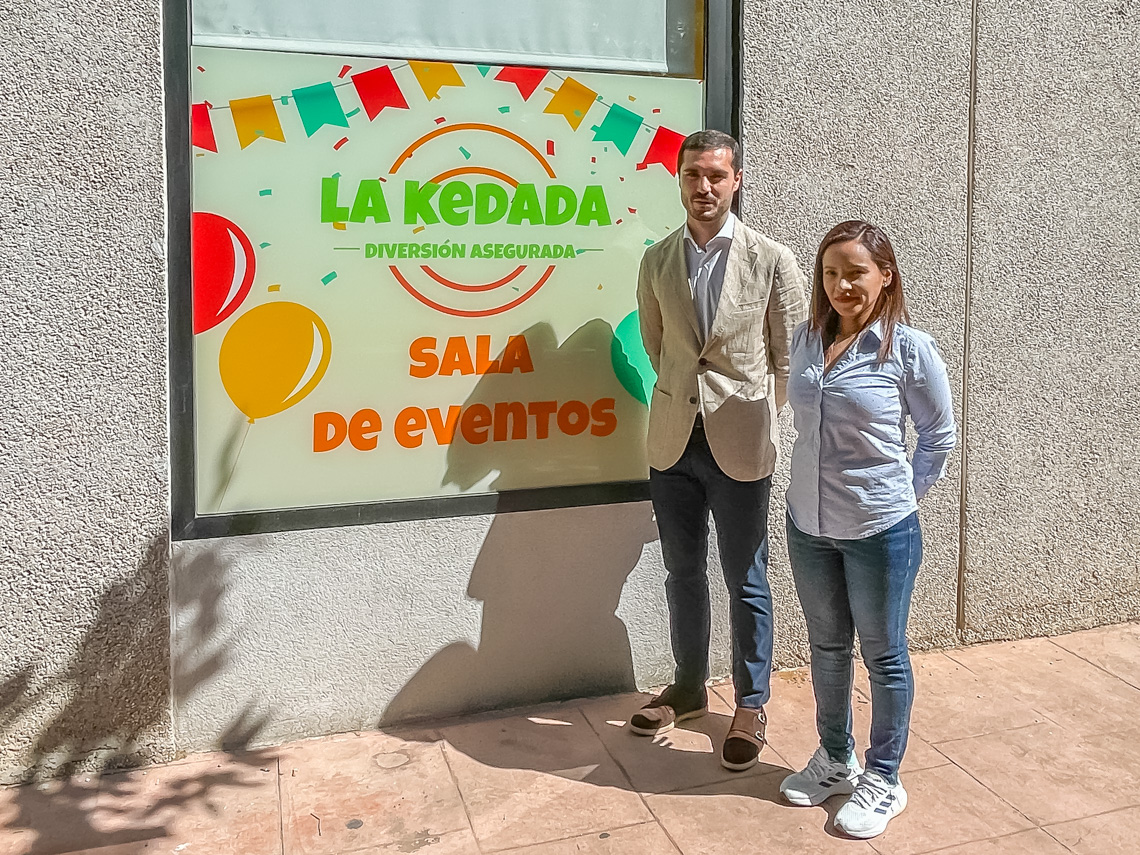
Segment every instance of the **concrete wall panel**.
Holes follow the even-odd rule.
[[[0,461],[0,782],[60,771],[161,759],[170,755],[169,642],[167,579],[168,489],[162,101],[158,3],[143,0],[93,7],[48,0],[0,15],[0,38],[6,57],[0,68],[0,309],[4,326],[0,341]]]
[[[811,271],[818,242],[832,225],[847,219],[866,219],[884,227],[896,247],[913,323],[934,335],[948,364],[956,396],[962,384],[966,273],[965,260],[971,9],[968,2],[879,3],[868,0],[826,4],[797,0],[745,3],[744,68],[745,220],[793,249],[805,271]],[[958,555],[960,456],[954,457],[947,479],[937,486],[920,510],[927,554],[916,591],[911,622],[912,644],[919,648],[954,642]],[[793,597],[793,607],[777,614],[785,641],[781,663],[792,664],[805,654],[802,617]],[[782,539],[776,550],[773,585],[790,591],[792,586]],[[782,420],[786,461],[793,434],[788,412]],[[773,520],[782,520],[783,507],[774,507]]]
[[[178,747],[185,751],[231,743],[275,742],[311,734],[377,727],[377,723],[630,689],[667,681],[671,672],[659,545],[648,503],[620,505],[324,530],[177,544],[174,552],[175,690]],[[716,672],[727,673],[725,597],[719,596],[717,612]]]
[[[967,516],[968,640],[1056,633],[1140,616],[1140,562],[1136,557],[1135,534],[1140,526],[1140,468],[1132,439],[1140,416],[1140,347],[1134,334],[1137,272],[1140,268],[1140,4],[1126,0],[1089,3],[982,0],[979,19],[974,287],[972,292]]]

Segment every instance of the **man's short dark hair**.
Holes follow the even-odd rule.
[[[685,151],[701,152],[724,148],[728,149],[731,153],[734,172],[739,172],[742,168],[742,150],[738,141],[729,134],[719,131],[710,129],[696,132],[685,138],[678,153],[677,169],[680,173]]]

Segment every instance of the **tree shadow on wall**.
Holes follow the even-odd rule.
[[[219,611],[229,569],[210,552],[195,560],[191,575],[196,581],[168,604],[169,543],[165,535],[154,538],[134,572],[106,589],[70,660],[55,673],[45,673],[43,662],[28,662],[0,684],[0,737],[28,743],[19,772],[9,774],[4,782],[25,784],[0,792],[0,822],[5,834],[15,836],[22,850],[53,854],[165,837],[171,817],[210,802],[211,793],[221,787],[247,786],[237,767],[263,762],[262,758],[242,753],[264,725],[248,707],[236,716],[226,736],[237,762],[218,774],[167,777],[161,788],[144,788],[143,773],[122,771],[162,759],[170,740],[171,677],[183,697],[226,665],[228,639],[218,637]],[[173,651],[174,674],[168,663],[171,604],[189,628],[182,649]]]
[[[381,724],[559,699],[626,691],[635,687],[631,650],[626,627],[616,614],[624,583],[638,562],[644,545],[658,538],[648,502],[496,515],[472,569],[467,595],[484,603],[478,648],[460,641],[437,652],[399,692],[384,712]],[[458,431],[448,450],[445,482],[467,489],[489,478],[494,491],[598,481],[598,473],[620,473],[607,480],[637,480],[647,475],[643,437],[648,410],[621,388],[611,363],[612,329],[598,319],[582,326],[560,346],[549,324],[537,324],[524,333],[535,371],[527,374],[485,374],[463,406],[483,403],[493,412],[503,402],[580,401],[590,407],[600,398],[613,398],[618,429],[608,436],[563,432],[556,413],[550,419],[548,437],[538,438],[535,418],[529,419],[527,437],[495,440],[493,427],[486,442],[472,444]]]

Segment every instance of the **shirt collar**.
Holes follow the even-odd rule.
[[[880,317],[865,329],[864,334],[873,336],[877,342],[881,343],[883,339],[883,322]]]
[[[719,231],[710,241],[724,238],[731,241],[733,237],[737,219],[735,215],[730,211],[724,223]],[[696,247],[696,241],[692,235],[687,220],[684,229],[684,239]]]

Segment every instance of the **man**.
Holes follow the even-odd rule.
[[[784,404],[792,331],[807,316],[803,276],[790,250],[742,224],[729,209],[742,180],[741,147],[732,136],[708,129],[685,138],[677,160],[681,198],[687,213],[686,225],[645,251],[637,289],[642,340],[658,377],[652,396],[648,435],[651,497],[659,528],[665,565],[672,649],[676,665],[673,684],[631,717],[630,725],[635,734],[654,735],[671,729],[675,722],[706,713],[710,611],[706,566],[709,511],[716,525],[721,562],[730,597],[733,671],[737,708],[721,754],[722,766],[739,772],[754,765],[765,742],[766,718],[762,707],[769,697],[772,650],[772,609],[767,575],[769,494],[777,447],[776,411]]]

